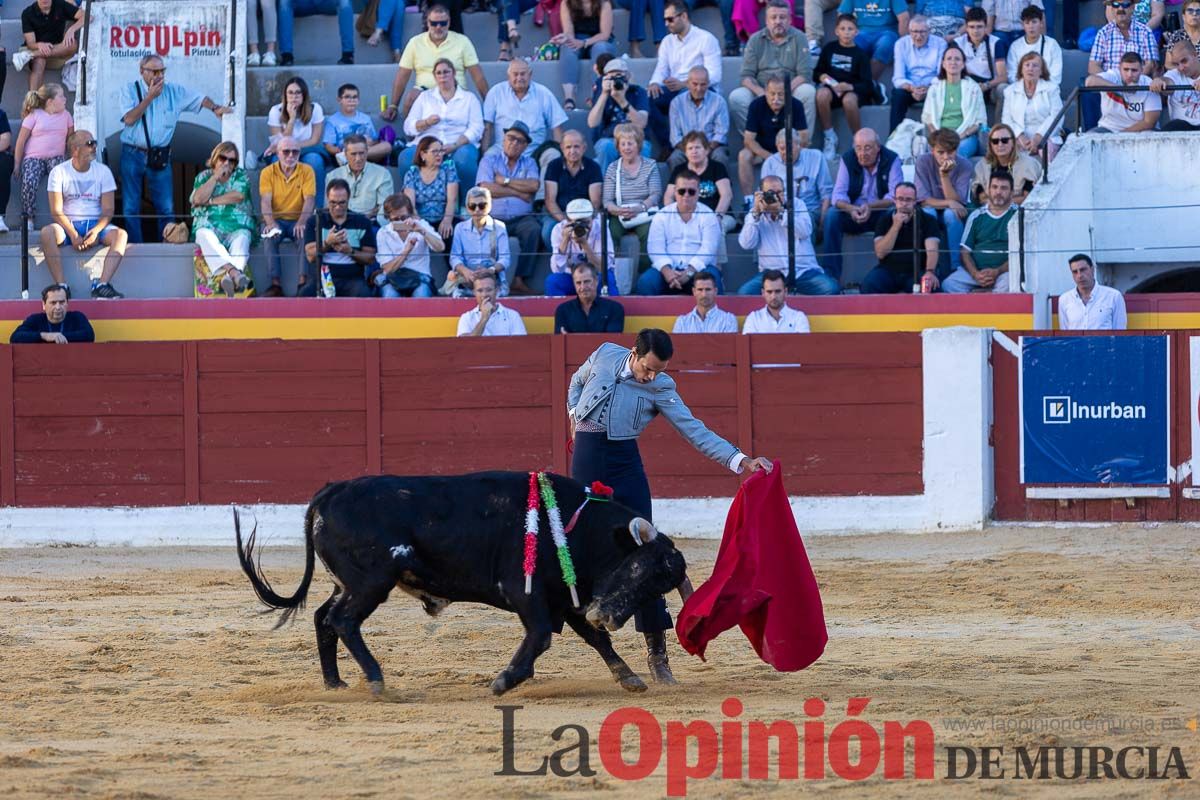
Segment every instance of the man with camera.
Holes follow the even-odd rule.
[[[218,105],[209,98],[182,85],[165,81],[165,62],[158,55],[147,55],[140,60],[140,77],[122,88],[120,99],[124,129],[120,135],[122,146],[120,169],[124,215],[130,243],[143,242],[140,218],[143,179],[147,181],[150,200],[157,213],[171,221],[174,216],[172,170],[170,147],[176,127],[183,112],[197,112],[202,108],[210,110],[219,118],[230,112],[230,107]]]
[[[594,150],[602,176],[609,165],[619,157],[613,135],[614,127],[628,121],[644,131],[649,119],[649,97],[645,89],[631,82],[628,64],[623,58],[614,58],[607,61],[602,68],[602,78],[593,91],[592,106],[586,121],[593,132]],[[644,140],[642,151],[643,157],[649,157],[652,151],[649,140]],[[605,57],[601,56],[597,63],[601,62]]]
[[[596,215],[590,201],[583,199],[574,199],[568,204],[565,218],[556,225],[551,234],[551,245],[550,274],[545,281],[545,295],[550,296],[563,296],[572,294],[574,290],[574,268],[580,264],[589,264],[598,274],[601,270],[601,230],[607,235],[607,261],[606,265],[608,293],[614,297],[617,293],[614,265],[615,252],[611,234]]]
[[[746,218],[738,239],[740,246],[748,252],[757,251],[759,273],[745,282],[737,291],[742,295],[761,294],[764,273],[769,270],[777,270],[786,275],[788,271],[787,208],[783,181],[774,175],[762,178],[759,191],[755,193],[753,208]],[[794,220],[795,292],[807,295],[831,295],[840,293],[839,282],[827,274],[818,264],[811,238],[813,229],[812,220],[801,198],[796,197],[792,213]]]

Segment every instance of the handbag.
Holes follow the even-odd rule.
[[[639,214],[629,219],[620,218],[618,220],[625,230],[632,230],[642,225],[648,224],[651,220],[651,213],[657,211],[657,207],[648,207]],[[619,161],[616,164],[616,180],[615,197],[617,205],[622,207],[626,206],[622,198],[622,167]]]
[[[422,285],[422,274],[408,267],[401,267],[388,275],[388,281],[397,291],[404,292],[412,292]]]
[[[170,146],[153,147],[151,144],[145,112],[141,117],[141,123],[147,147],[146,165],[148,169],[157,171],[167,168],[170,163]],[[135,81],[135,89],[139,104],[143,101],[143,97],[139,82]]]

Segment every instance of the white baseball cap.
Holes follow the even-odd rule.
[[[590,219],[594,212],[594,208],[589,200],[582,198],[578,198],[569,202],[565,211],[567,219],[572,221],[579,220]]]

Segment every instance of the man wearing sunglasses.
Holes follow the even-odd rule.
[[[647,253],[653,265],[638,278],[636,292],[642,295],[683,294],[691,291],[690,285],[696,274],[706,270],[713,276],[718,294],[722,291],[722,275],[715,265],[722,229],[717,216],[707,205],[698,202],[699,188],[699,176],[688,168],[677,173],[674,183],[676,201],[666,206],[653,216],[647,240]]]
[[[721,46],[712,34],[691,24],[685,0],[672,0],[665,5],[664,17],[669,34],[659,45],[656,65],[647,88],[650,100],[650,128],[661,147],[670,148],[670,134],[669,111],[672,99],[685,90],[689,71],[696,66],[705,66],[711,84],[720,87],[722,75],[722,63]]]
[[[467,36],[450,30],[451,13],[444,5],[434,4],[426,10],[426,32],[411,38],[403,51],[393,83],[390,103],[381,116],[387,121],[406,118],[412,105],[423,90],[434,88],[436,84],[433,72],[436,62],[443,58],[449,59],[456,66],[456,83],[465,88],[465,73],[469,73],[480,98],[488,97],[489,85],[484,75],[474,46]],[[415,73],[415,87],[405,95],[405,89],[409,80]]]
[[[85,130],[76,131],[66,142],[71,160],[60,163],[51,170],[47,184],[51,222],[40,230],[40,239],[47,267],[55,283],[67,291],[68,299],[71,291],[65,281],[59,247],[69,239],[72,250],[82,253],[100,244],[109,248],[104,260],[100,279],[92,281],[91,296],[96,299],[117,299],[124,296],[112,286],[111,281],[122,260],[128,239],[126,232],[111,224],[115,206],[115,181],[109,167],[95,161],[97,142],[94,135]]]
[[[219,118],[230,112],[230,107],[218,105],[208,97],[181,84],[165,82],[166,63],[158,55],[147,55],[140,60],[140,77],[122,87],[119,102],[124,128],[119,137],[122,145],[120,166],[124,216],[130,242],[139,243],[143,241],[140,215],[144,179],[152,206],[160,216],[173,222],[173,173],[169,150],[182,113],[208,109]]]
[[[1120,70],[1121,59],[1128,52],[1135,52],[1142,58],[1144,74],[1153,77],[1158,73],[1159,52],[1154,35],[1150,28],[1135,20],[1132,13],[1133,0],[1110,0],[1107,4],[1111,21],[1102,27],[1098,32],[1089,57],[1088,76]],[[1082,102],[1084,129],[1089,131],[1098,124],[1101,114],[1101,93],[1084,93]]]

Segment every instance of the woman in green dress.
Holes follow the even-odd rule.
[[[229,297],[249,295],[253,290],[246,268],[257,225],[252,210],[247,172],[239,166],[239,154],[235,143],[226,141],[219,144],[213,149],[206,169],[196,177],[191,198],[194,238],[199,250],[195,259],[197,296],[211,297],[220,292]]]

